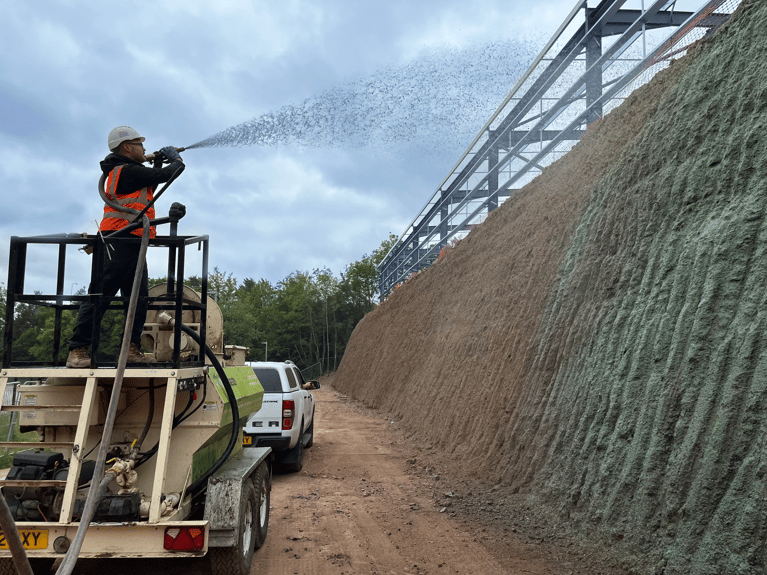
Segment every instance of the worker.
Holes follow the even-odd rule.
[[[141,165],[146,161],[144,144],[145,140],[136,130],[127,126],[119,126],[108,134],[108,146],[111,152],[100,164],[102,172],[106,175],[105,191],[110,200],[141,211],[151,201],[157,184],[167,182],[177,171],[185,169],[178,151],[170,145],[160,150],[162,159],[157,159],[152,168]],[[122,297],[129,298],[139,260],[140,240],[143,232],[140,228],[130,232],[138,238],[108,243],[105,252],[102,293],[108,297],[114,297],[119,290]],[[80,306],[75,329],[69,345],[70,350],[66,365],[70,368],[89,368],[91,363],[90,349],[95,309],[94,303],[87,301]],[[142,353],[140,345],[141,335],[147,313],[148,273],[145,261],[130,340],[127,363],[148,363],[152,358]],[[135,214],[119,211],[106,204],[99,230],[99,236],[124,228],[135,218]],[[185,206],[175,202],[171,207],[170,216],[177,221],[185,214]],[[154,219],[154,207],[145,212],[150,220]],[[150,230],[150,237],[154,239],[156,232],[153,225]],[[91,283],[88,293],[93,293],[95,286]],[[162,168],[163,160],[171,163]],[[96,326],[100,324],[101,318],[97,318]],[[124,307],[127,313],[127,302]]]

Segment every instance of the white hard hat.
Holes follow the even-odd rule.
[[[122,142],[132,140],[139,140],[140,142],[144,142],[145,138],[139,135],[137,131],[130,127],[126,126],[120,126],[115,128],[109,133],[108,140],[108,145],[110,150],[115,150]]]

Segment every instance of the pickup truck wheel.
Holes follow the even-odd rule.
[[[269,471],[265,463],[261,463],[257,469],[253,476],[253,483],[255,488],[257,504],[255,522],[254,550],[258,549],[262,546],[266,539],[269,521],[270,503],[270,490]]]
[[[311,448],[313,445],[313,434],[314,418],[315,414],[313,409],[312,420],[312,422],[309,427],[306,431],[306,433],[309,436],[307,442],[306,440],[305,448]]]
[[[244,480],[242,488],[239,515],[239,533],[236,545],[232,547],[214,547],[209,549],[210,566],[212,575],[249,575],[254,553],[256,548],[255,542],[257,527],[259,520],[257,516],[260,505],[253,482]]]
[[[293,460],[294,462],[282,464],[285,471],[292,472],[298,472],[303,468],[304,445],[304,434],[302,433],[299,437],[297,443],[294,448],[291,449],[286,452],[284,458]],[[301,424],[303,427],[303,420]]]

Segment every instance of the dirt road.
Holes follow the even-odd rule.
[[[416,455],[404,443],[396,424],[360,408],[326,386],[316,392],[317,418],[314,447],[307,451],[304,468],[300,473],[275,475],[272,496],[270,531],[265,545],[256,555],[251,573],[275,575],[315,574],[319,575],[494,574],[564,574],[573,572],[568,565],[554,565],[545,561],[508,557],[501,564],[491,551],[477,540],[478,527],[451,518],[447,508],[434,505],[434,476],[420,477],[412,475]]]

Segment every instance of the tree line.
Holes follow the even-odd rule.
[[[354,327],[375,306],[378,295],[378,266],[398,238],[391,234],[375,251],[350,264],[337,278],[328,268],[294,272],[275,285],[264,279],[246,278],[241,282],[230,273],[215,268],[208,278],[208,291],[223,312],[224,345],[236,345],[249,348],[247,359],[251,361],[278,361],[291,360],[304,370],[311,369],[313,376],[337,369]],[[48,362],[52,359],[55,315],[52,308],[27,304],[17,304],[14,311],[13,328],[13,358],[19,361]],[[123,313],[110,310],[102,321],[98,359],[116,358],[119,353],[124,323]],[[76,310],[65,310],[62,317],[62,334],[57,356],[63,363],[68,352],[67,346],[75,324]],[[6,288],[0,284],[0,329],[5,333]],[[201,288],[201,278],[192,276],[184,283],[199,292]],[[152,278],[149,286],[165,282],[166,278]],[[83,287],[76,295],[86,294]]]

